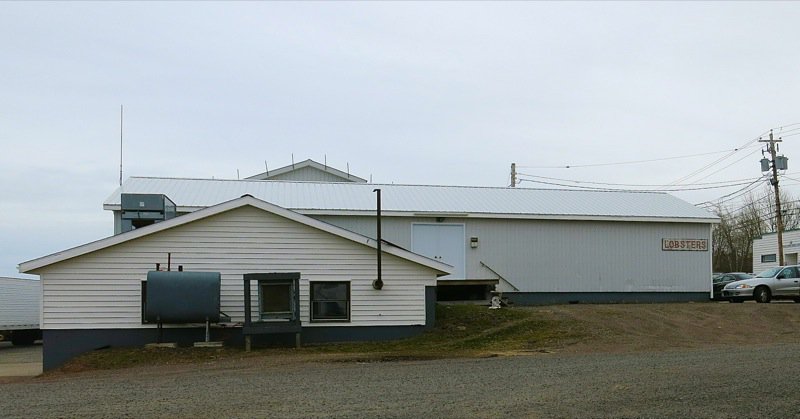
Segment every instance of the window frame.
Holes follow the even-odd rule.
[[[295,296],[297,292],[296,285],[296,281],[291,279],[277,280],[261,280],[257,281],[258,321],[263,322],[270,322],[291,321],[297,311],[297,307],[295,305]],[[264,311],[264,303],[262,289],[266,286],[274,286],[277,285],[289,286],[289,310],[278,312],[279,311],[267,312]]]
[[[351,281],[309,281],[309,321],[313,323],[346,323],[351,322],[351,305],[352,301],[351,294]],[[345,301],[346,314],[346,318],[329,318],[317,319],[315,318],[314,307],[315,302],[324,302],[326,301],[331,302],[338,301]],[[342,284],[346,286],[346,300],[318,300],[314,298],[315,291],[314,290],[316,284]]]
[[[301,321],[300,304],[300,272],[272,272],[268,273],[245,273],[243,276],[244,294],[245,328],[249,328],[255,324],[273,324],[277,325],[292,324],[299,325]],[[261,321],[261,298],[260,294],[261,290],[260,284],[263,282],[287,282],[292,281],[292,289],[293,291],[291,308],[294,310],[291,317],[286,324],[281,319]],[[256,282],[256,300],[258,304],[258,309],[254,310],[252,303],[252,282]],[[253,311],[257,312],[257,319],[253,319]]]
[[[761,257],[761,263],[773,263],[777,262],[777,255],[775,254],[762,254]]]

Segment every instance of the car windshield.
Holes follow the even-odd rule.
[[[774,267],[776,268],[771,268],[764,271],[755,276],[761,278],[766,278],[773,277],[784,268],[780,267]]]

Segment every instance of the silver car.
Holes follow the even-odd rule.
[[[732,302],[741,302],[745,300],[752,299],[760,303],[768,303],[773,299],[791,299],[796,302],[800,302],[800,265],[782,266],[768,269],[749,279],[742,280],[729,283],[723,288],[722,296]]]

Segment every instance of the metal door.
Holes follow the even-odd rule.
[[[463,224],[412,224],[412,250],[415,252],[451,265],[455,268],[453,274],[441,277],[439,279],[465,279],[465,228]]]

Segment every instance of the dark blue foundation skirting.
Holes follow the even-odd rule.
[[[75,356],[94,350],[113,347],[138,347],[159,341],[157,329],[73,329],[71,330],[43,330],[43,367],[45,371],[59,367]],[[332,342],[373,341],[400,339],[414,336],[428,329],[426,325],[416,326],[374,326],[306,327],[302,328],[301,339],[302,344],[310,344]],[[181,346],[190,346],[205,339],[205,328],[163,328],[163,342],[174,342]],[[244,339],[241,328],[212,328],[211,341],[222,341],[227,345],[244,346]],[[252,342],[254,346],[292,346],[296,343],[294,334],[276,334],[254,335]]]
[[[437,289],[437,286],[425,286],[426,310],[426,327],[431,328],[435,326],[436,320]]]
[[[614,303],[654,303],[677,302],[697,302],[708,301],[710,297],[709,292],[566,292],[562,293],[554,292],[504,292],[503,296],[508,298],[514,304],[522,306],[557,304],[569,304],[586,303],[591,304]]]

